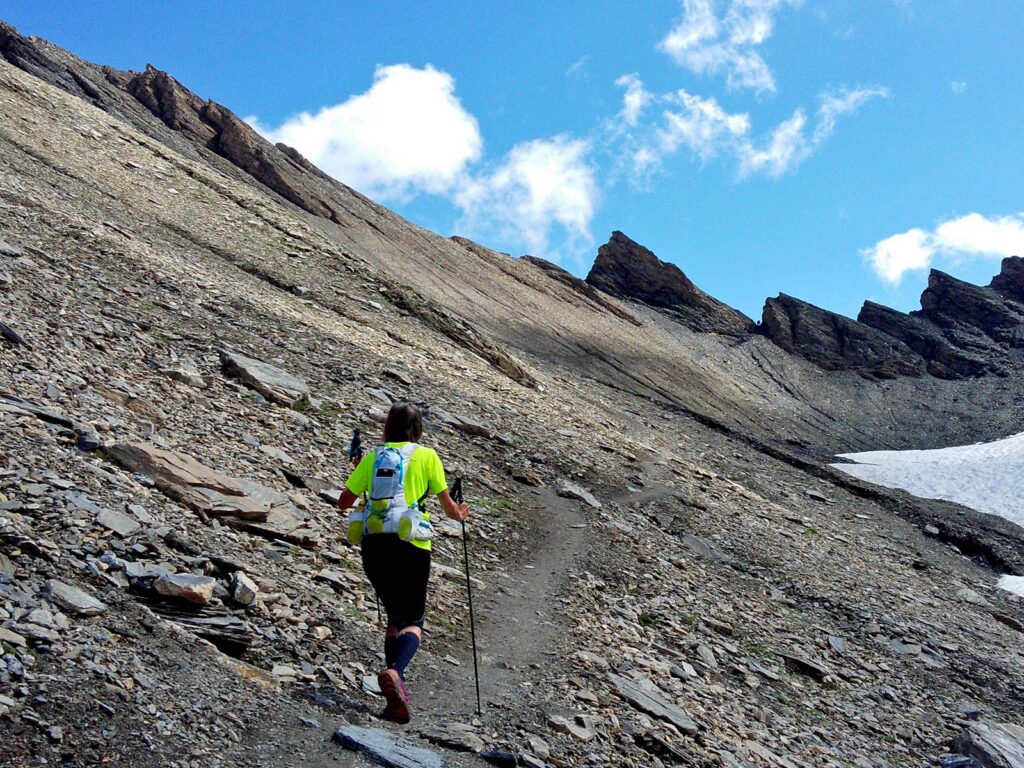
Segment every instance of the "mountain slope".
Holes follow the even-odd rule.
[[[167,75],[150,68],[139,74],[90,65],[47,43],[21,38],[9,28],[0,35],[0,51],[16,62],[28,62],[49,81],[97,105],[175,150],[298,206],[334,247],[313,260],[266,254],[259,268],[264,276],[284,286],[301,285],[326,306],[337,306],[346,283],[344,261],[359,258],[403,285],[393,296],[408,310],[519,380],[528,381],[520,363],[543,367],[551,364],[581,377],[670,404],[710,422],[768,441],[776,434],[796,436],[820,455],[856,448],[901,447],[889,442],[895,434],[921,448],[999,436],[1024,428],[1024,406],[996,383],[956,388],[932,381],[899,382],[882,393],[857,381],[858,365],[839,365],[854,375],[834,377],[823,390],[815,370],[752,341],[739,345],[649,323],[638,328],[626,312],[611,310],[537,264],[498,253],[460,238],[441,238],[408,222],[316,170],[289,148],[269,144],[222,106],[198,98]],[[726,327],[738,334],[748,321],[690,284],[689,294],[698,297],[683,325],[688,330]],[[937,418],[920,404],[938,401],[958,415],[956,419]],[[881,399],[915,415],[894,424]],[[625,284],[638,275],[616,277],[612,263],[603,278]],[[647,278],[660,273],[655,258]]]
[[[391,398],[409,396],[426,407],[429,433],[453,475],[465,475],[474,509],[470,542],[482,655],[484,714],[475,726],[459,539],[445,534],[438,544],[426,640],[410,677],[417,724],[401,732],[421,746],[451,740],[428,727],[460,722],[488,748],[550,753],[549,765],[768,765],[918,764],[937,758],[977,713],[988,722],[1017,722],[1024,700],[1020,602],[996,589],[993,567],[1024,574],[1018,529],[942,503],[922,502],[839,477],[814,461],[830,442],[858,448],[996,429],[1016,413],[983,413],[972,398],[1012,403],[1020,393],[1009,380],[943,381],[926,376],[877,382],[850,371],[826,372],[757,334],[738,342],[695,331],[655,308],[597,294],[552,268],[425,232],[333,181],[319,197],[345,225],[307,210],[193,138],[202,130],[174,130],[116,83],[49,45],[6,40],[3,54],[27,44],[17,66],[0,61],[0,319],[23,340],[0,342],[0,392],[20,399],[0,399],[0,603],[2,758],[6,763],[325,765],[350,759],[327,739],[344,720],[381,727],[361,678],[376,669],[379,625],[356,551],[339,542],[340,520],[317,492],[342,481],[348,437],[358,425],[370,441]],[[247,490],[234,505],[269,497],[295,521],[246,520],[162,486],[115,447],[142,443],[184,454]],[[207,619],[231,627],[244,663],[197,638],[195,615],[148,592],[117,563],[209,576],[217,584]],[[221,349],[263,360],[309,386],[296,411],[256,392],[222,367]],[[247,607],[230,597],[232,574],[241,569],[259,584],[259,597]],[[104,602],[97,616],[68,600],[56,579]],[[593,491],[600,508],[555,493],[568,479]],[[478,758],[444,749],[447,765],[479,765]]]

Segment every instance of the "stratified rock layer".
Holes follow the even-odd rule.
[[[1004,258],[1001,271],[988,287],[970,284],[935,269],[930,272],[928,286],[921,296],[922,309],[908,314],[870,301],[865,302],[855,321],[783,294],[766,302],[760,331],[780,347],[802,357],[827,370],[854,370],[876,378],[891,378],[897,375],[921,376],[924,372],[941,379],[965,379],[989,375],[1006,376],[1024,364],[1024,266],[1021,257]]]
[[[806,358],[827,370],[855,369],[878,378],[892,378],[899,375],[920,376],[924,371],[924,363],[908,346],[893,337],[845,317],[823,309],[781,293],[777,298],[767,300],[763,311],[762,332],[781,348]]]

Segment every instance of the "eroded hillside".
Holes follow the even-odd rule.
[[[5,28],[0,76],[0,299],[0,434],[0,715],[1,764],[315,765],[358,760],[329,739],[346,722],[409,738],[450,765],[480,765],[474,751],[505,750],[533,765],[912,766],[938,759],[967,728],[978,743],[994,724],[1018,725],[1024,697],[1021,605],[995,588],[994,566],[1021,573],[1018,529],[992,521],[984,543],[966,535],[982,523],[962,510],[871,489],[815,463],[829,448],[892,446],[900,429],[925,442],[969,430],[979,438],[1012,422],[1018,411],[977,408],[983,396],[1020,405],[1015,381],[993,377],[967,382],[910,376],[879,382],[848,370],[831,374],[756,334],[742,340],[698,331],[643,303],[621,303],[550,267],[423,231],[316,171],[154,70],[138,74],[102,69]],[[417,720],[404,730],[375,719],[379,699],[363,687],[379,665],[374,599],[328,499],[344,477],[348,438],[357,426],[372,436],[389,403],[400,396],[420,402],[451,474],[465,476],[474,510],[470,535],[482,655],[483,716],[475,716],[459,532],[451,528],[438,547],[425,644],[410,679]],[[252,387],[224,360],[227,353],[262,361],[293,378]],[[210,576],[202,610],[173,599],[197,585],[172,575]],[[239,571],[258,589],[248,601]]]

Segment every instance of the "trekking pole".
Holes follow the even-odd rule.
[[[473,656],[478,716],[482,716],[482,712],[480,690],[475,629],[469,561],[466,525],[463,519],[462,524],[462,535],[466,576]],[[462,479],[456,477],[450,494],[454,501],[461,504],[463,500]]]

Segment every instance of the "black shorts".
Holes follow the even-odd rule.
[[[394,625],[400,629],[411,626],[422,627],[424,621],[431,556],[431,552],[404,541],[395,534],[368,534],[363,537],[361,551],[364,570],[385,608],[389,625]]]

